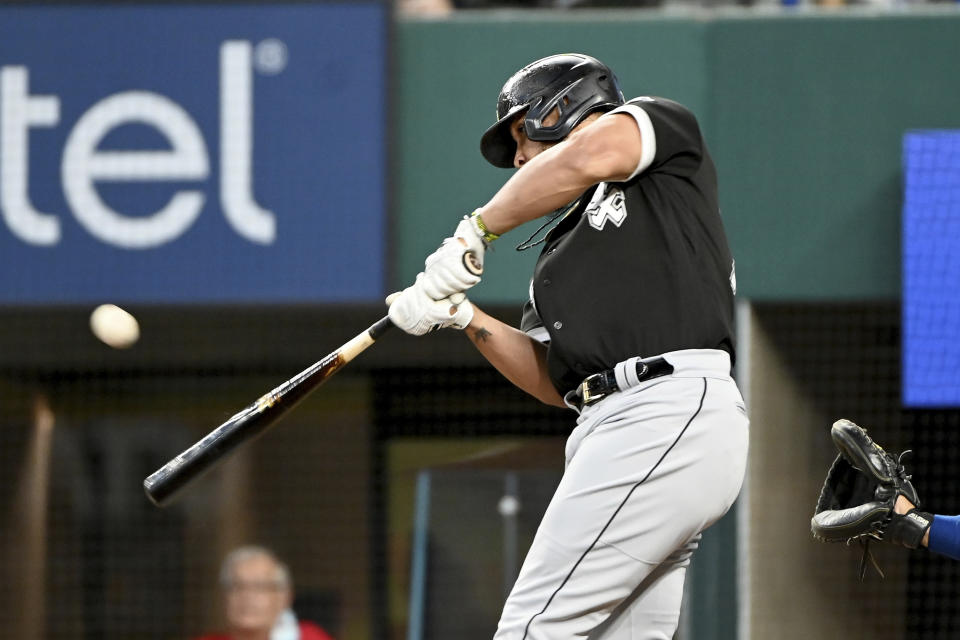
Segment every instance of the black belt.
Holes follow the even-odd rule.
[[[612,393],[623,390],[617,383],[615,372],[612,368],[589,376],[574,390],[574,399],[581,407],[589,405],[603,398]],[[636,362],[636,374],[639,382],[663,376],[672,374],[674,370],[673,366],[662,357],[658,357],[649,360]]]

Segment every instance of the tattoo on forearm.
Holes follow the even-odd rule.
[[[480,327],[473,332],[473,338],[476,343],[486,342],[488,337],[492,335],[490,331],[482,327]]]

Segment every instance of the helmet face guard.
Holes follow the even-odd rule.
[[[565,138],[590,112],[612,110],[623,103],[623,96],[615,76],[607,66],[592,57],[579,54],[564,54],[544,58],[524,67],[507,81],[500,93],[497,108],[498,121],[484,133],[481,142],[481,151],[485,158],[495,166],[509,168],[513,166],[516,144],[510,132],[510,125],[519,114],[523,112],[525,133],[529,139],[544,142],[556,142]],[[555,110],[559,118],[550,125],[543,124]]]

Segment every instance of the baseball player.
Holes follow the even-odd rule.
[[[693,113],[678,103],[658,97],[641,97],[625,102],[613,72],[598,60],[578,53],[546,57],[527,65],[509,79],[498,96],[497,121],[482,135],[481,154],[495,166],[518,169],[490,201],[465,218],[432,255],[412,286],[388,298],[390,319],[408,333],[418,335],[443,326],[464,329],[482,354],[512,383],[545,403],[575,410],[579,417],[567,441],[565,471],[501,614],[496,640],[595,638],[670,639],[677,627],[686,567],[703,531],[729,510],[741,487],[747,453],[748,421],[741,395],[730,375],[733,358],[733,264],[718,210],[716,172]],[[544,216],[543,237],[523,244],[542,244],[519,330],[495,319],[471,304],[463,293],[480,280],[486,246],[518,225]]]

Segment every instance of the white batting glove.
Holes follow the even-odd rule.
[[[424,290],[432,299],[439,300],[456,293],[461,293],[480,282],[486,245],[483,232],[478,225],[475,216],[464,217],[458,225],[452,237],[446,238],[438,249],[426,258],[423,285]]]
[[[388,315],[395,326],[409,334],[419,336],[443,328],[452,327],[456,329],[464,329],[472,320],[474,313],[472,305],[463,293],[457,293],[440,300],[435,300],[425,293],[422,287],[424,274],[418,274],[416,283],[401,292],[393,293],[385,299],[389,308]]]

